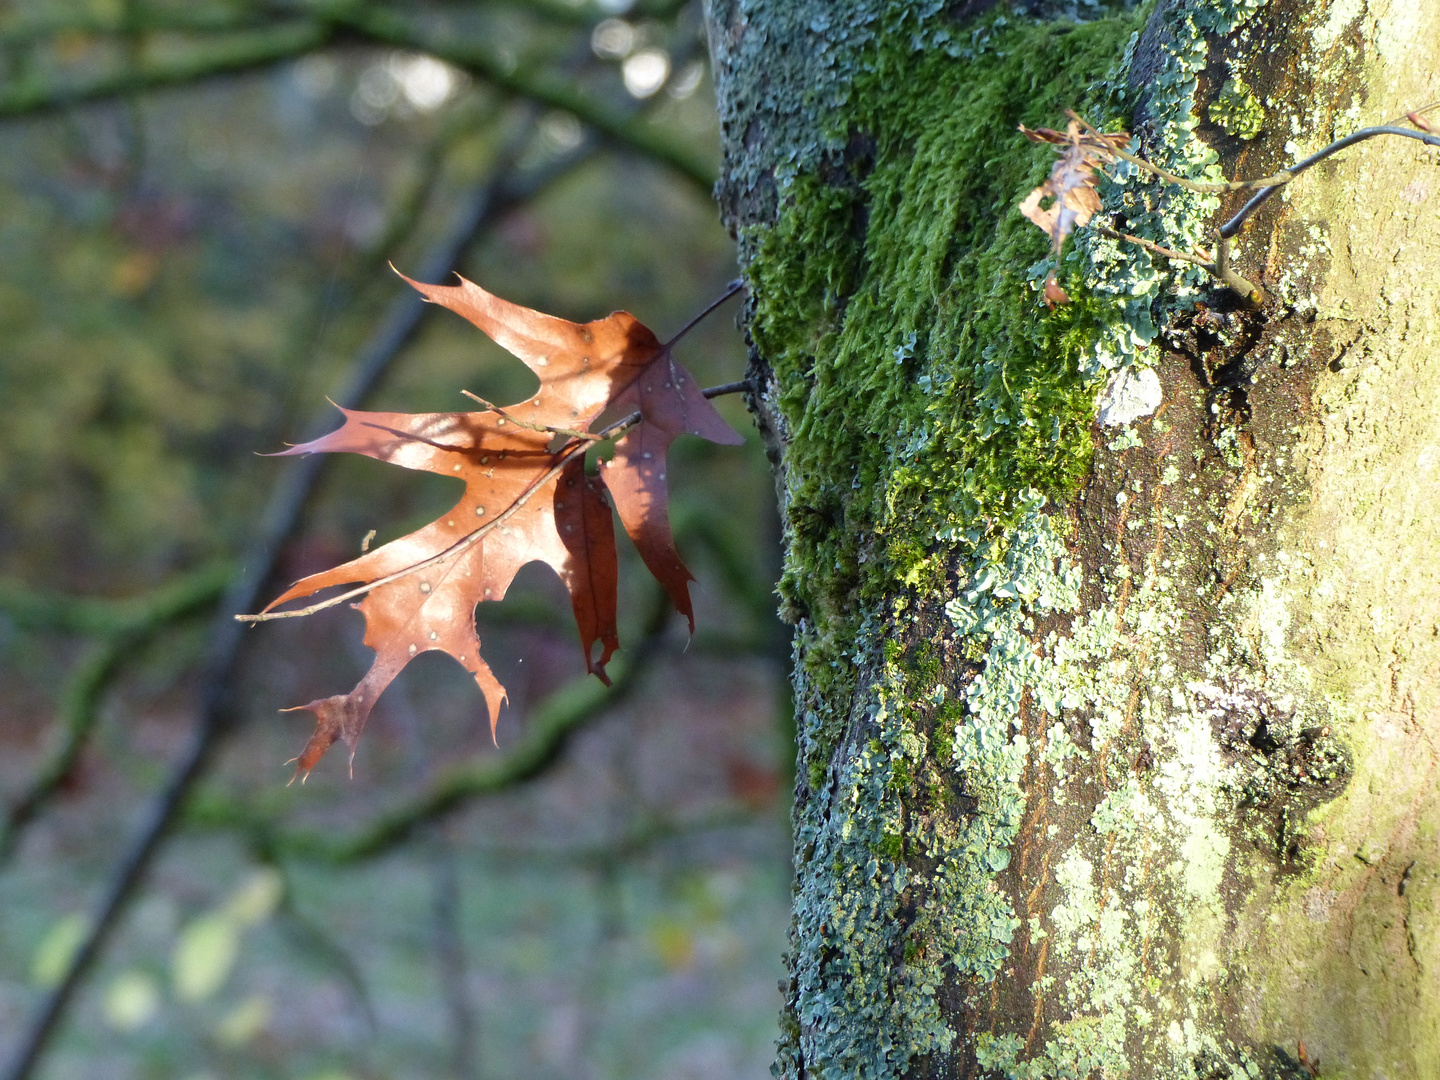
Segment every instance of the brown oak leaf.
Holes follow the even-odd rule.
[[[307,774],[338,737],[353,749],[377,698],[413,657],[429,650],[447,652],[473,675],[486,701],[493,736],[505,690],[482,658],[473,615],[478,602],[502,599],[519,568],[536,560],[553,568],[569,591],[588,670],[608,683],[604,667],[616,649],[617,559],[609,496],[646,564],[694,628],[687,583],[693,579],[676,551],[667,515],[666,452],[676,437],[685,432],[729,445],[742,441],[716,412],[693,378],[647,328],[626,311],[580,325],[502,300],[463,278],[457,287],[410,283],[429,299],[463,316],[528,365],[541,381],[538,393],[516,405],[468,413],[404,414],[344,410],[344,426],[318,439],[289,448],[283,454],[344,451],[460,479],[466,488],[458,504],[431,524],[349,562],[298,581],[266,607],[266,612],[329,587],[356,583],[366,627],[364,643],[376,653],[372,666],[354,690],[297,707],[315,713],[318,727],[297,760],[297,775]],[[598,477],[585,474],[585,451],[595,441],[589,427],[610,407],[637,409],[638,419],[617,443],[615,456]]]

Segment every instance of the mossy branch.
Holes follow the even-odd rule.
[[[148,60],[77,80],[31,79],[0,89],[0,118],[39,114],[95,101],[260,69],[316,51],[334,40],[338,28],[332,23],[308,20],[294,20],[262,29],[232,33],[219,42],[208,41],[176,56]]]
[[[0,863],[8,858],[22,829],[31,822],[71,773],[95,726],[101,701],[128,656],[179,619],[212,606],[224,592],[235,572],[228,562],[188,575],[142,598],[122,601],[104,601],[45,595],[7,583],[0,583],[0,609],[25,627],[83,633],[101,638],[66,680],[58,712],[60,737],[25,789],[13,799],[0,820]]]
[[[635,152],[672,170],[700,189],[708,200],[715,178],[715,169],[679,142],[665,135],[633,110],[609,104],[566,79],[508,63],[491,49],[471,43],[433,37],[417,30],[407,18],[392,11],[367,4],[343,3],[317,6],[313,15],[259,27],[205,21],[181,21],[181,26],[223,27],[177,55],[138,61],[79,79],[32,78],[0,89],[0,118],[38,114],[86,103],[263,68],[308,54],[347,38],[424,52],[462,69],[507,95],[569,113],[609,142]],[[113,26],[113,32],[132,40],[149,26]]]

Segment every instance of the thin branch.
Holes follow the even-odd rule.
[[[0,90],[0,118],[39,114],[98,100],[209,79],[267,67],[318,50],[332,41],[338,32],[334,24],[309,20],[297,20],[252,31],[238,32],[224,42],[199,47],[183,55],[103,73],[75,83],[33,81]]]
[[[31,822],[72,772],[94,728],[102,699],[125,659],[174,622],[216,603],[234,576],[234,568],[228,564],[207,569],[162,588],[142,601],[106,602],[45,598],[30,594],[19,607],[34,615],[62,616],[62,628],[85,627],[88,632],[100,631],[102,639],[68,678],[58,711],[60,738],[24,791],[12,800],[0,824],[0,863],[9,857],[22,830]],[[3,599],[14,603],[18,593],[11,593]]]
[[[189,54],[106,72],[79,83],[36,82],[0,90],[0,117],[34,115],[87,102],[262,68],[315,51],[347,33],[380,44],[426,52],[466,71],[508,95],[523,98],[570,114],[616,145],[625,147],[668,167],[700,189],[708,200],[715,180],[715,169],[630,109],[611,106],[565,79],[508,63],[487,47],[429,36],[413,28],[405,17],[363,4],[339,4],[322,8],[322,18],[299,19],[277,26],[235,31],[225,43],[198,47]]]
[[[128,9],[66,11],[62,18],[47,17],[45,13],[12,21],[0,35],[0,48],[12,50],[34,46],[47,39],[76,37],[119,36],[150,33],[183,34],[234,32],[262,28],[264,18],[196,6],[160,11],[146,7],[137,12],[132,7]]]
[[[576,433],[583,436],[556,451],[556,462],[529,485],[504,511],[435,554],[406,567],[326,599],[301,608],[234,615],[237,622],[256,623],[308,616],[333,607],[462,554],[477,544],[491,532],[514,516],[567,467],[576,454],[595,442],[614,438],[641,422],[641,413],[637,411],[611,424],[597,433]],[[704,389],[701,393],[708,398],[748,390],[752,384],[744,380]],[[459,448],[444,446],[447,451]]]
[[[345,947],[331,935],[323,924],[310,918],[297,908],[288,884],[279,910],[281,930],[299,950],[310,951],[347,989],[365,1026],[367,1034],[373,1037],[379,1027],[372,998],[360,966]]]
[[[1225,285],[1249,300],[1257,301],[1264,295],[1262,290],[1234,270],[1230,260],[1229,242],[1259,208],[1278,191],[1308,169],[1338,152],[1362,141],[1382,135],[1393,135],[1417,140],[1427,145],[1440,147],[1440,134],[1387,125],[1360,129],[1332,143],[1274,175],[1257,180],[1214,183],[1191,181],[1164,170],[1141,158],[1105,142],[1101,148],[1156,175],[1169,182],[1197,192],[1216,193],[1260,189],[1235,215],[1218,229],[1213,259],[1175,251],[1139,237],[1102,226],[1096,228],[1101,235],[1134,243],[1156,254],[1198,265]],[[1072,110],[1066,110],[1067,115],[1081,125],[1088,135],[1098,140],[1104,139],[1095,128]]]
[[[671,169],[697,186],[708,200],[716,178],[714,168],[630,110],[607,105],[596,96],[583,92],[572,83],[520,65],[507,64],[493,49],[425,34],[412,27],[407,19],[392,12],[363,6],[348,10],[340,9],[333,14],[338,24],[358,34],[384,44],[426,52],[476,76],[501,91],[570,114],[612,143],[633,150]]]
[[[1198,265],[1208,270],[1212,269],[1213,257],[1205,253],[1188,254],[1158,244],[1140,237],[1104,226],[1097,226],[1095,231],[1108,238],[1122,240],[1135,244],[1153,253],[1170,259],[1188,262]]]
[[[662,347],[666,350],[671,349],[702,321],[732,297],[745,288],[744,279],[738,278],[728,284],[725,292],[689,321]]]
[[[754,384],[752,380],[746,379],[718,385],[701,390],[702,394],[708,399],[738,393],[748,393],[754,391]]]
[[[1219,233],[1222,238],[1229,239],[1233,237],[1256,210],[1286,183],[1309,168],[1339,151],[1364,140],[1382,135],[1394,135],[1417,140],[1429,146],[1440,147],[1440,134],[1390,126],[1378,126],[1361,129],[1332,143],[1287,169],[1270,180],[1284,179],[1266,186],[1250,199],[1240,211],[1220,228]]]
[[[122,599],[102,599],[45,593],[10,581],[0,580],[0,611],[21,628],[107,637],[131,633],[157,621],[164,622],[187,613],[214,598],[234,574],[234,564],[224,562],[177,578],[142,596]]]
[[[1418,140],[1428,145],[1440,147],[1440,134],[1389,125],[1363,128],[1333,142],[1306,158],[1270,176],[1253,180],[1213,182],[1195,181],[1170,172],[1141,157],[1104,142],[1087,140],[1085,145],[1094,145],[1171,183],[1199,193],[1217,194],[1259,189],[1257,194],[1231,219],[1221,227],[1220,235],[1230,240],[1254,211],[1277,191],[1308,169],[1343,149],[1379,135],[1394,135]],[[1100,132],[1074,111],[1066,109],[1066,115],[1077,121],[1090,136],[1100,139]],[[1433,104],[1416,112],[1421,113],[1433,108]],[[1175,253],[1172,257],[1184,259],[1189,257]]]

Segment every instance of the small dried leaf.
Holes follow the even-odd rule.
[[[1053,271],[1048,276],[1044,288],[1043,295],[1047,306],[1052,308],[1058,305],[1066,304],[1070,302],[1069,296],[1059,284]]]
[[[1129,141],[1128,133],[1084,133],[1078,121],[1072,120],[1064,134],[1048,128],[1030,129],[1020,124],[1019,131],[1032,141],[1053,144],[1064,148],[1046,181],[1030,192],[1019,206],[1020,212],[1050,236],[1054,253],[1059,255],[1066,237],[1078,226],[1084,226],[1101,206],[1101,200],[1094,187],[1098,179],[1097,167],[1115,161],[1114,149],[1123,148]],[[1066,302],[1052,298],[1050,285],[1047,281],[1046,297],[1053,302]],[[1047,208],[1040,205],[1045,199],[1053,200]],[[1057,284],[1054,291],[1064,294]]]

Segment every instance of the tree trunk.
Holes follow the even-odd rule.
[[[1239,238],[1238,270],[1266,292],[1252,305],[1190,267],[1080,228],[1059,259],[1015,207],[1047,175],[1055,155],[1022,139],[1015,125],[1063,127],[1068,106],[1109,130],[1133,129],[1150,159],[1189,176],[1261,177],[1359,126],[1388,122],[1436,98],[1440,5],[1409,0],[1172,0],[1138,13],[1065,3],[712,0],[708,18],[724,132],[723,212],[742,246],[757,414],[772,449],[786,530],[783,612],[794,624],[798,744],[794,916],[777,1070],[781,1077],[1434,1077],[1440,1074],[1440,804],[1434,788],[1440,727],[1440,377],[1436,151],[1404,138],[1371,139],[1304,174]],[[1102,221],[1171,249],[1196,250],[1249,193],[1213,198],[1137,175],[1103,186]],[[1047,311],[1039,290],[1052,266],[1072,301]]]

